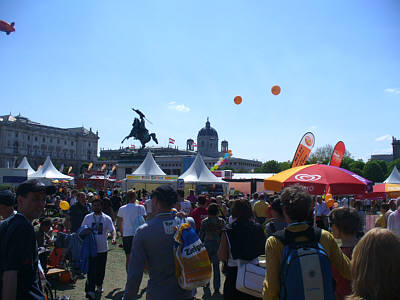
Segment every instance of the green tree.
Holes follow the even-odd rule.
[[[400,158],[397,159],[389,163],[388,164],[387,171],[385,177],[385,179],[390,176],[390,175],[394,168],[395,165],[399,171],[400,169]]]
[[[307,162],[311,164],[317,163],[324,164],[328,164],[330,161],[334,148],[335,147],[327,143],[327,145],[319,147],[318,147],[313,151],[309,157]],[[351,154],[350,152],[346,150],[344,156],[344,158],[351,158]]]
[[[375,160],[369,160],[365,165],[363,169],[363,175],[365,178],[370,180],[374,182],[383,182],[385,174],[384,174],[382,169],[379,163]]]
[[[285,161],[283,162],[279,162],[279,171],[281,172],[283,171],[291,168],[291,161]]]
[[[87,162],[83,163],[82,164],[80,167],[80,174],[82,174],[88,169],[89,165],[89,163]]]

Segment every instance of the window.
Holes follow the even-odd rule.
[[[68,144],[67,143],[66,139],[64,142],[64,145]]]
[[[19,138],[18,137],[18,132],[15,132],[15,137]]]
[[[52,143],[52,139],[50,139],[50,143]]]
[[[30,140],[30,136],[28,134],[27,138],[28,142]]]
[[[37,139],[39,138],[35,137],[35,141],[39,140]]]
[[[61,143],[60,142],[59,138],[58,140],[57,138],[57,144]]]
[[[43,137],[42,142],[45,142],[45,137]]]
[[[75,145],[74,144],[73,140],[72,142],[71,140],[71,146]]]

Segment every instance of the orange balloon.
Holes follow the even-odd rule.
[[[332,198],[327,201],[326,202],[326,206],[329,208],[333,206],[334,206],[335,202],[333,198]]]
[[[275,95],[279,95],[281,91],[281,90],[280,86],[276,85],[274,85],[271,89],[272,94]]]
[[[240,96],[236,96],[234,99],[234,103],[238,105],[242,103],[242,97]]]

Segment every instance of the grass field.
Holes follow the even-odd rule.
[[[126,278],[125,265],[125,254],[122,248],[117,246],[123,241],[119,240],[118,241],[116,246],[109,244],[109,248],[110,250],[108,254],[105,278],[103,286],[104,292],[101,296],[99,295],[97,299],[113,299],[118,300],[122,299],[124,289],[125,289]],[[82,278],[77,281],[75,285],[66,285],[55,282],[53,286],[57,288],[57,296],[67,296],[71,298],[71,300],[81,300],[85,299],[85,294],[84,290],[86,278]],[[140,289],[138,299],[146,299],[146,291],[148,276],[144,274]],[[198,288],[196,296],[197,299],[209,299],[216,300],[223,299],[222,296],[214,296],[204,295],[202,288]],[[221,291],[223,286],[221,281]],[[211,288],[213,292],[212,286]]]

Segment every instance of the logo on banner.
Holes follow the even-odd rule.
[[[305,142],[307,146],[312,147],[313,143],[313,140],[311,136],[306,136],[305,138]]]
[[[297,174],[295,177],[296,180],[301,181],[307,182],[312,181],[317,181],[321,179],[321,176],[319,175],[302,174],[301,174]]]

